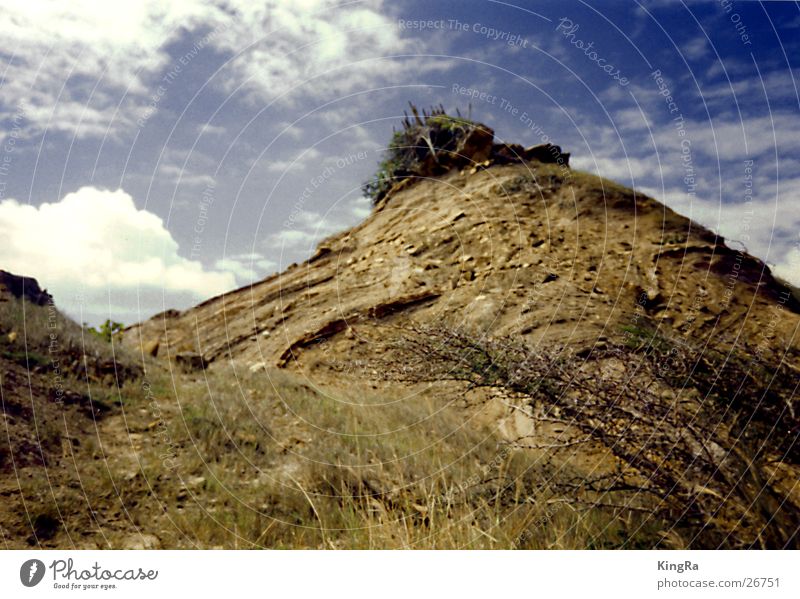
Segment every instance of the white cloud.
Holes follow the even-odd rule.
[[[800,287],[800,250],[796,247],[787,253],[782,261],[773,268],[773,274],[796,287]]]
[[[198,300],[232,289],[236,283],[233,272],[206,271],[200,263],[179,256],[177,243],[164,226],[162,219],[151,212],[137,209],[131,196],[122,190],[112,191],[84,187],[54,203],[44,203],[39,208],[8,199],[0,203],[0,236],[4,241],[0,248],[0,263],[4,269],[34,277],[54,294],[57,305],[76,317],[81,314],[88,320],[107,311],[111,303],[121,304],[128,318],[143,318],[165,307],[187,307]]]
[[[364,196],[360,196],[352,200],[348,208],[350,213],[355,219],[361,220],[367,217],[372,211],[372,204],[370,199]]]
[[[697,121],[687,121],[686,128],[693,147],[703,152],[708,156],[725,160],[737,160],[777,151],[788,155],[800,151],[800,123],[794,113],[776,111],[764,116],[747,115],[743,120],[733,119],[718,119],[712,123]],[[676,137],[672,131],[663,130],[659,136],[673,142]]]
[[[335,233],[346,229],[361,221],[371,213],[371,202],[367,197],[357,196],[345,200],[328,213],[324,215],[315,211],[302,209],[293,212],[282,230],[267,237],[264,243],[265,247],[271,250],[284,251],[294,255],[297,250],[306,253],[311,250],[323,239]]]
[[[263,279],[265,275],[274,270],[277,265],[274,261],[268,259],[262,255],[257,253],[230,255],[216,261],[214,267],[219,270],[229,272],[234,274],[239,285],[246,285],[257,281]]]
[[[4,18],[0,20],[0,34],[11,54],[0,90],[0,100],[6,108],[24,101],[26,120],[40,129],[48,128],[83,135],[103,136],[109,126],[130,126],[136,116],[126,109],[114,114],[117,103],[123,100],[123,109],[136,97],[146,97],[149,92],[145,78],[167,63],[168,56],[163,49],[164,42],[178,32],[177,27],[182,21],[191,28],[199,15],[189,2],[177,2],[171,10],[158,9],[158,2],[148,1],[109,2],[75,0],[67,4],[54,0],[10,0],[4,4]]]
[[[202,123],[197,126],[197,133],[198,137],[204,135],[212,136],[217,135],[222,135],[227,133],[227,129],[223,126],[219,126],[213,125],[209,123]]]
[[[395,61],[379,59],[384,55],[398,53],[406,48],[406,44],[400,37],[397,24],[382,13],[383,2],[375,0],[340,9],[335,0],[311,0],[304,2],[272,2],[261,4],[243,1],[231,3],[230,24],[215,42],[217,47],[237,55],[226,73],[229,77],[227,89],[234,89],[243,82],[260,98],[272,98],[291,91],[300,83],[301,92],[315,96],[329,96],[333,93],[345,93],[359,88],[375,86],[376,81],[394,80],[406,67]]]
[[[679,51],[684,57],[690,60],[701,60],[710,52],[709,43],[705,36],[697,36],[679,45]]]
[[[791,69],[775,70],[757,74],[752,74],[752,65],[748,63],[746,72],[734,61],[728,59],[725,65],[729,79],[721,82],[703,85],[702,90],[703,100],[715,106],[723,107],[732,103],[734,99],[740,104],[760,105],[764,103],[766,93],[770,102],[774,104],[781,100],[796,101],[798,92],[797,81],[800,76],[800,69]],[[711,70],[706,76],[714,76],[722,73],[721,65],[718,69]]]
[[[211,175],[193,172],[188,169],[173,164],[163,163],[159,167],[159,173],[167,180],[175,184],[181,184],[191,186],[205,186],[207,187],[215,185],[215,179]]]
[[[631,156],[627,157],[621,156],[584,155],[571,160],[572,167],[576,169],[591,172],[600,176],[622,182],[631,182],[652,174],[656,169],[655,162],[650,156],[642,159]]]
[[[241,86],[259,98],[274,98],[304,79],[324,76],[302,87],[300,93],[317,96],[337,92],[345,92],[398,77],[406,67],[395,60],[363,60],[399,52],[406,48],[395,22],[383,14],[382,0],[373,0],[340,6],[337,0],[269,0],[261,3],[248,0],[70,0],[9,0],[4,3],[0,31],[9,58],[0,81],[0,117],[9,117],[21,101],[31,132],[51,129],[81,136],[103,136],[112,131],[136,128],[138,118],[148,117],[161,106],[160,84],[168,91],[175,79],[164,85],[161,77],[178,69],[177,77],[182,77],[189,61],[212,50],[232,59],[216,81],[228,92]],[[187,52],[170,56],[166,48],[178,41],[195,43]]]
[[[287,228],[269,236],[266,241],[266,247],[271,248],[308,250],[314,247],[314,245],[333,231],[332,229],[318,227],[314,228],[310,227],[304,228]]]
[[[304,149],[302,153],[292,160],[270,160],[266,167],[267,172],[280,174],[290,170],[305,170],[311,165],[320,160],[322,155],[320,151],[313,147]]]

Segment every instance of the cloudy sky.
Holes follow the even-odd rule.
[[[767,260],[779,275],[800,285],[800,97],[795,76],[800,49],[800,10],[795,2],[665,2],[498,1],[160,0],[5,0],[0,23],[0,268],[36,277],[76,320],[95,323],[109,317],[131,323],[170,307],[185,308],[205,298],[248,283],[308,257],[319,239],[359,221],[370,211],[359,186],[371,174],[407,102],[464,109],[472,103],[472,117],[492,126],[500,139],[532,145],[550,139],[573,153],[573,165],[641,189]]]

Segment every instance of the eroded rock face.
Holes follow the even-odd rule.
[[[505,164],[491,163],[484,168],[454,169],[439,178],[417,181],[391,193],[359,226],[327,239],[312,259],[258,283],[207,301],[192,309],[132,327],[124,336],[124,344],[160,343],[159,357],[197,351],[209,362],[231,358],[252,365],[292,367],[320,356],[342,360],[375,347],[370,339],[382,337],[385,326],[410,320],[431,323],[449,319],[501,335],[523,335],[534,343],[567,340],[578,348],[599,343],[645,321],[670,327],[675,333],[699,340],[720,330],[740,330],[743,337],[757,339],[778,313],[783,324],[769,328],[776,333],[775,347],[800,341],[781,334],[800,325],[796,307],[760,260],[734,281],[730,276],[744,261],[731,264],[730,252],[715,235],[652,199],[600,178],[571,170],[557,160],[568,156],[556,146],[507,146],[497,151],[543,159]]]
[[[155,358],[158,354],[160,348],[160,344],[158,340],[152,340],[143,347],[143,350],[145,354]]]
[[[0,296],[5,292],[16,298],[24,299],[36,305],[42,306],[47,304],[51,304],[53,300],[52,296],[45,290],[41,289],[36,279],[29,277],[16,275],[0,269]]]
[[[529,147],[524,150],[523,156],[525,160],[536,161],[544,163],[558,164],[568,166],[570,154],[562,152],[561,147],[556,145],[548,143]]]

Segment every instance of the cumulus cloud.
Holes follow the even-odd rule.
[[[11,199],[0,202],[0,236],[4,241],[0,248],[0,266],[7,270],[34,277],[53,293],[57,304],[75,317],[85,320],[100,320],[111,311],[115,315],[123,313],[131,320],[145,317],[166,307],[187,307],[198,300],[227,291],[236,286],[235,274],[229,270],[207,271],[200,263],[180,257],[178,244],[167,230],[161,218],[146,210],[137,209],[131,196],[122,190],[111,191],[84,187],[54,203],[45,203],[36,207]]]

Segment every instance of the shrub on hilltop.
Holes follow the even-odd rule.
[[[406,115],[401,130],[395,130],[377,173],[363,185],[362,190],[375,204],[385,197],[391,188],[401,181],[416,177],[428,177],[442,174],[455,167],[488,159],[492,151],[494,132],[489,127],[462,117],[459,112],[456,117],[447,115],[443,107],[434,108],[429,112],[423,110],[421,115],[416,106],[410,104],[413,117]]]

